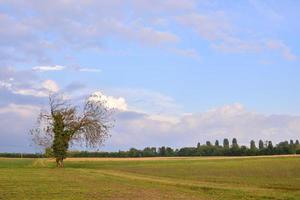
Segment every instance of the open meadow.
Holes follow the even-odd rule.
[[[61,169],[56,168],[53,160],[41,159],[14,159],[0,158],[0,200],[21,199],[61,199],[70,199],[74,200],[85,199],[146,199],[183,199],[187,200],[198,199],[226,200],[239,199],[252,200],[256,199],[275,200],[300,200],[300,156],[277,157],[246,157],[228,158],[222,157],[160,158],[134,159],[99,159],[95,158],[67,159],[65,163],[65,168]]]

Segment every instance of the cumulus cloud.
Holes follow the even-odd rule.
[[[48,91],[54,93],[56,93],[60,90],[58,85],[55,81],[51,80],[46,80],[42,83],[42,87],[46,89]]]
[[[118,98],[112,97],[114,96],[109,96],[105,95],[99,91],[97,92],[92,93],[90,97],[89,98],[90,101],[98,102],[102,103],[106,106],[111,109],[117,109],[122,111],[126,111],[128,108],[127,104],[124,98],[120,97]]]
[[[289,139],[299,139],[300,135],[300,116],[278,115],[267,115],[247,110],[242,104],[233,104],[215,108],[202,113],[194,113],[183,115],[175,122],[153,117],[149,114],[139,114],[138,112],[120,113],[117,118],[117,123],[110,141],[108,141],[109,148],[130,148],[131,146],[142,148],[146,145],[154,146],[167,145],[175,147],[188,146],[195,146],[199,140],[202,144],[207,140],[213,141],[217,139],[221,141],[225,138],[237,138],[240,144],[248,145],[249,141],[253,139],[256,140],[262,139],[277,142]]]
[[[121,96],[125,98],[128,103],[128,109],[132,111],[149,113],[156,115],[172,116],[176,116],[180,113],[182,112],[180,105],[177,104],[175,100],[171,97],[158,92],[144,89],[122,88],[114,88],[110,90],[111,91],[109,92],[116,96]]]

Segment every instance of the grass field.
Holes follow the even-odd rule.
[[[290,200],[300,200],[300,157],[262,157],[240,158],[166,158],[144,159],[72,159],[66,160],[64,169],[56,169],[53,161],[42,159],[10,159],[0,158],[0,199],[6,200],[11,199],[37,199],[41,200],[48,199],[111,199],[115,200],[122,199],[183,199],[187,200],[198,199],[216,199],[224,200],[241,199]]]

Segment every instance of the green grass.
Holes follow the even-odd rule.
[[[239,199],[252,200],[256,199],[273,200],[300,200],[300,157],[274,157],[270,158],[252,157],[253,158],[234,159],[188,158],[172,160],[125,160],[113,161],[109,160],[95,161],[66,161],[64,169],[56,169],[53,162],[41,159],[0,159],[0,199],[6,200],[11,199],[37,199],[41,200],[48,199],[133,199],[181,199],[226,200]]]

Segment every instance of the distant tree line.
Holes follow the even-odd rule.
[[[29,153],[0,153],[0,157],[13,158],[40,158],[45,157],[45,155],[41,153],[35,153],[37,154]]]
[[[217,139],[213,144],[209,141],[202,145],[199,143],[194,147],[184,147],[179,149],[175,149],[168,147],[163,146],[158,148],[154,147],[147,147],[141,150],[135,148],[131,148],[127,151],[109,152],[101,152],[79,151],[72,151],[68,152],[68,157],[161,157],[184,156],[246,156],[269,155],[277,155],[296,154],[300,154],[300,147],[299,140],[295,140],[285,141],[279,143],[275,145],[270,141],[265,141],[259,140],[258,145],[256,145],[255,141],[251,139],[249,147],[243,145],[239,145],[236,138],[233,138],[230,145],[229,139],[224,138],[222,146]],[[9,153],[0,153],[0,157],[29,158],[47,157],[51,157],[51,152],[46,151],[44,154],[31,154]]]
[[[217,139],[214,144],[209,141],[202,145],[199,142],[196,147],[186,147],[178,149],[172,149],[171,147],[167,147],[163,146],[158,148],[154,147],[147,147],[142,150],[132,148],[127,151],[111,152],[99,152],[77,151],[73,151],[69,152],[69,157],[160,157],[183,156],[245,156],[268,155],[275,155],[296,154],[300,154],[300,149],[299,140],[293,141],[293,140],[281,142],[275,145],[270,141],[265,141],[259,140],[258,147],[253,139],[251,142],[249,147],[243,145],[239,145],[236,138],[233,138],[231,145],[228,139],[223,139],[223,145],[221,145]]]

